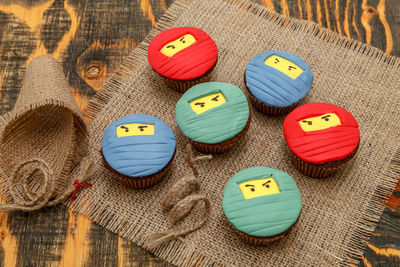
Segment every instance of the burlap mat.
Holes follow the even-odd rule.
[[[154,30],[126,61],[111,81],[98,95],[91,104],[89,111],[93,118],[90,128],[90,155],[96,162],[96,172],[92,179],[93,187],[85,190],[71,205],[72,209],[88,216],[97,223],[122,236],[141,245],[145,243],[145,235],[173,227],[167,214],[161,212],[160,201],[172,184],[185,174],[191,173],[183,159],[184,146],[188,142],[176,125],[174,118],[174,107],[181,95],[166,87],[161,79],[149,66],[146,56],[148,43],[158,32],[174,26],[190,26],[202,28],[216,41],[219,51],[219,58],[211,80],[233,83],[244,91],[243,74],[246,65],[250,59],[259,53],[269,49],[289,51],[305,59],[315,75],[314,86],[304,102],[319,101],[336,104],[350,111],[360,123],[361,141],[357,156],[333,177],[326,179],[311,179],[300,174],[293,166],[282,132],[283,117],[267,117],[251,108],[253,119],[248,133],[242,142],[230,152],[199,164],[202,193],[210,197],[212,204],[212,212],[208,223],[201,229],[189,235],[182,241],[173,241],[156,249],[154,253],[167,261],[180,265],[196,264],[200,266],[214,264],[223,265],[310,266],[345,265],[358,262],[365,247],[365,243],[373,230],[398,179],[399,145],[400,120],[398,104],[400,100],[399,60],[371,47],[329,32],[315,24],[285,18],[257,5],[241,0],[200,0],[188,1],[178,0],[170,8]],[[266,247],[249,246],[243,243],[225,220],[221,206],[222,192],[225,184],[236,172],[255,165],[267,166],[287,171],[296,181],[302,194],[303,206],[300,218],[295,228],[287,237]],[[118,183],[117,179],[103,165],[100,152],[102,134],[107,125],[120,117],[137,112],[150,114],[158,117],[170,125],[177,138],[177,152],[169,175],[157,186],[144,190],[132,190]],[[197,219],[195,212],[186,219],[194,223]]]

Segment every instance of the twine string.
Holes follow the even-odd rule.
[[[92,171],[93,161],[86,158],[83,159],[79,167],[80,168],[76,176],[76,181],[81,185],[77,187],[73,184],[68,185],[65,189],[57,194],[56,191],[56,178],[53,171],[45,161],[39,158],[35,158],[23,162],[16,166],[12,172],[9,187],[10,194],[13,200],[13,204],[0,204],[0,212],[8,211],[32,211],[40,209],[46,206],[54,206],[66,200],[69,195],[74,194],[74,198],[78,189],[83,186],[87,186],[84,182],[88,179]],[[34,192],[30,183],[33,177],[38,174],[38,172],[42,173],[43,181],[41,186]]]
[[[174,223],[178,222],[184,219],[198,203],[203,202],[204,204],[204,210],[200,218],[195,223],[180,227],[179,229],[170,229],[164,232],[149,234],[148,239],[147,248],[151,250],[169,241],[173,240],[180,239],[202,227],[208,219],[211,209],[211,204],[209,199],[203,195],[195,193],[200,190],[200,183],[198,179],[198,172],[196,162],[197,161],[205,159],[211,159],[212,155],[208,155],[196,157],[193,156],[191,145],[189,143],[186,147],[186,154],[185,159],[192,170],[193,175],[186,176],[176,182],[166,194],[161,204],[164,211],[170,211],[170,216]]]

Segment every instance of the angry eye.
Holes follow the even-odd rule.
[[[253,193],[255,190],[254,186],[255,188],[255,186],[250,184],[246,184],[248,185],[245,185],[245,187],[252,187],[250,189]]]
[[[219,95],[216,96],[210,100],[214,101],[218,101],[218,99]]]
[[[217,92],[219,93],[215,93],[208,95],[203,96],[199,98],[193,100],[189,102],[189,104],[192,110],[198,115],[209,110],[216,108],[222,105],[227,102],[222,92]]]
[[[313,117],[304,118],[304,119],[298,121],[299,124],[303,131],[308,132],[322,130],[341,125],[341,122],[339,117],[334,113],[326,113],[321,115]]]
[[[179,41],[182,41],[180,42],[185,43],[185,42],[184,38],[186,37],[182,37]]]
[[[280,193],[279,187],[275,180],[271,177],[267,178],[265,178],[248,181],[243,182],[239,184],[239,188],[242,193],[243,197],[246,199],[250,199],[256,197],[268,195],[276,194]]]
[[[200,105],[200,107],[204,107],[205,106],[205,102],[198,102],[194,104],[196,105]]]
[[[296,79],[304,70],[293,62],[289,60],[282,57],[275,55],[273,55],[264,60],[264,64],[275,69],[280,72],[288,76],[293,79]]]
[[[175,49],[175,46],[173,45],[169,45],[165,48],[170,48]]]
[[[320,118],[326,120],[324,121],[329,121],[329,119],[330,115],[326,115],[324,116],[323,116]]]
[[[147,128],[147,126],[138,126],[138,127],[140,131],[144,131],[144,128]]]
[[[270,186],[271,185],[267,184],[271,182],[271,180],[268,180],[268,181],[262,184],[262,186],[266,186],[264,187],[269,188]]]
[[[154,124],[140,124],[135,123],[131,124],[127,124],[121,125],[116,127],[116,135],[118,138],[123,137],[131,136],[146,135],[154,135],[155,131],[155,129]]]

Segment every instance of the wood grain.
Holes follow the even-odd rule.
[[[89,99],[102,87],[124,59],[137,45],[156,23],[173,0],[142,0],[130,1],[108,0],[13,0],[0,2],[0,109],[1,113],[11,110],[17,98],[25,69],[33,57],[43,54],[50,54],[61,61],[72,91],[79,106],[85,108]],[[1,266],[129,266],[144,265],[165,266],[169,265],[146,251],[93,223],[84,216],[70,213],[64,205],[27,214],[21,213],[0,213],[0,256]],[[389,54],[400,56],[400,5],[394,0],[252,0],[284,15],[313,21],[333,31],[375,46]],[[360,264],[362,266],[400,266],[400,182],[395,192],[390,198],[384,213],[371,239]]]

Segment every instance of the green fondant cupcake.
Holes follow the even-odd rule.
[[[301,194],[295,182],[290,175],[282,171],[271,168],[258,166],[249,168],[235,174],[227,183],[223,192],[223,196],[222,205],[224,213],[227,219],[241,237],[248,243],[258,245],[264,245],[285,236],[292,228],[297,221],[301,211]]]
[[[183,95],[176,105],[176,112],[175,116],[177,124],[184,135],[188,137],[194,146],[199,150],[206,153],[221,153],[226,151],[233,147],[246,133],[250,123],[250,114],[248,102],[246,97],[240,89],[232,84],[220,82],[208,82],[193,86],[187,91]]]

